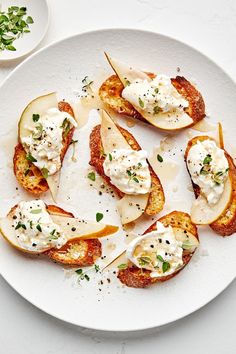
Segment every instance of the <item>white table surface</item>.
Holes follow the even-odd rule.
[[[65,354],[88,354],[103,354],[164,353],[218,354],[232,354],[236,352],[236,342],[235,337],[236,321],[235,317],[236,311],[236,280],[231,284],[224,292],[208,305],[191,315],[166,327],[156,330],[124,334],[116,333],[97,332],[72,326],[51,317],[34,307],[18,295],[4,280],[0,277],[0,354]],[[51,13],[51,20],[48,33],[41,46],[73,34],[95,29],[120,27],[146,29],[169,35],[187,43],[198,49],[210,57],[221,66],[236,80],[236,0],[199,0],[195,1],[183,0],[119,0],[115,1],[107,0],[48,0]],[[16,63],[0,65],[0,83],[9,72],[15,67]]]

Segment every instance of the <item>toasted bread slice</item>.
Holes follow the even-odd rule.
[[[87,266],[91,265],[101,256],[102,252],[102,247],[101,243],[98,239],[94,238],[82,239],[84,238],[78,239],[75,238],[74,240],[69,240],[64,246],[59,249],[53,248],[42,253],[50,258],[56,262],[71,266]],[[74,218],[74,215],[72,213],[68,212],[57,206],[53,205],[47,205],[47,211],[52,215],[64,216],[65,217]],[[17,205],[12,208],[7,215],[13,217]],[[32,253],[30,251],[24,250],[24,252],[28,253]]]
[[[102,247],[101,242],[97,239],[84,239],[86,240],[80,239],[82,240],[76,240],[67,242],[63,247],[58,250],[54,248],[44,253],[53,260],[59,263],[72,266],[88,266],[93,265],[98,258],[102,255]],[[72,213],[64,211],[64,210],[54,205],[48,205],[47,209],[51,214],[70,217],[75,217]]]
[[[20,141],[15,148],[15,151],[13,159],[13,165],[14,173],[18,181],[23,188],[29,192],[37,196],[42,193],[47,191],[49,189],[48,184],[46,180],[43,176],[39,168],[37,167],[31,162],[26,159],[26,153]],[[63,148],[61,152],[61,161],[63,161],[64,157],[71,142],[75,128],[76,127],[72,127],[68,133],[63,136]],[[72,108],[69,103],[62,101],[58,103],[59,110],[69,113],[74,118],[74,113]]]
[[[227,207],[219,218],[209,225],[216,233],[222,236],[229,236],[236,232],[236,167],[232,158],[228,153],[224,150],[226,158],[227,158],[229,166],[229,172],[230,180],[232,184],[232,194]],[[188,143],[185,153],[185,162],[187,159],[188,153],[191,147],[199,141],[203,141],[207,139],[213,139],[207,136],[198,136],[191,139]],[[200,194],[200,187],[192,182],[194,192],[196,199]]]
[[[183,252],[183,266],[178,270],[174,273],[160,278],[152,278],[150,275],[151,271],[145,269],[141,269],[130,263],[126,269],[119,270],[118,275],[119,280],[124,284],[129,287],[140,288],[144,288],[149,286],[154,283],[167,281],[175,276],[188,264],[191,259],[194,252],[188,253]],[[181,228],[187,234],[189,233],[196,237],[198,241],[199,240],[196,226],[192,222],[190,216],[186,213],[178,211],[174,211],[164,216],[159,219],[159,220],[165,227],[170,226],[177,229]],[[150,226],[144,233],[145,234],[150,232],[156,230],[156,222]]]
[[[117,75],[112,75],[102,84],[99,90],[99,94],[100,98],[106,105],[117,113],[123,115],[132,117],[140,120],[144,122],[148,123],[134,107],[126,100],[122,96],[122,92],[124,87]],[[189,106],[184,111],[193,119],[193,123],[190,126],[194,125],[205,117],[205,105],[202,96],[198,90],[187,80],[183,77],[179,76],[171,79],[173,85],[180,94],[189,102]],[[156,76],[152,73],[148,73],[149,78],[153,78]]]
[[[125,194],[116,187],[111,183],[110,178],[105,175],[103,167],[103,163],[105,159],[102,143],[100,131],[100,125],[97,125],[92,131],[90,135],[90,160],[89,164],[94,167],[98,174],[102,176],[109,186],[111,186],[114,191],[121,199]],[[165,198],[163,189],[160,181],[158,177],[155,173],[150,165],[149,167],[152,183],[148,203],[145,212],[148,215],[152,215],[156,214],[162,210],[165,202]],[[121,133],[133,150],[141,150],[141,148],[135,139],[130,132],[121,127],[117,125],[117,126]]]

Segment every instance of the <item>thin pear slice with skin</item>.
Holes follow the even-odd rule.
[[[199,195],[197,199],[193,202],[191,209],[191,214],[190,212],[192,222],[198,225],[208,225],[212,223],[220,217],[224,212],[227,208],[231,199],[232,193],[232,184],[230,176],[230,174],[225,182],[224,189],[224,190],[219,200],[216,204],[212,206],[208,204],[207,200],[203,195]]]
[[[58,108],[58,102],[56,94],[56,92],[52,92],[52,93],[38,97],[29,103],[22,113],[18,126],[18,132],[20,141],[22,144],[22,138],[30,135],[35,126],[35,122],[33,120],[33,114],[39,114],[39,117],[40,116],[44,115],[47,110],[51,108]]]
[[[132,150],[131,146],[128,143],[119,130],[114,122],[105,110],[102,110],[101,113],[101,131],[100,131],[102,143],[105,155],[111,152],[112,150],[117,149],[128,149]]]
[[[118,226],[108,225],[87,221],[81,219],[68,217],[57,215],[53,213],[51,216],[54,222],[58,224],[68,240],[68,242],[73,241],[77,239],[88,239],[101,238],[113,234],[118,231]],[[24,252],[32,254],[36,254],[43,253],[54,247],[49,247],[41,251],[30,251],[23,248],[18,244],[14,227],[12,227],[13,223],[12,217],[8,216],[4,218],[0,218],[0,231],[3,237],[14,247]],[[72,231],[72,228],[75,228],[75,231]]]
[[[117,127],[114,122],[106,112],[102,109],[101,118],[101,138],[104,151],[105,155],[109,153],[115,149],[132,149]],[[135,220],[141,216],[146,208],[148,201],[149,193],[145,194],[135,195],[125,195],[122,199],[117,202],[118,211],[121,217],[122,224],[125,224]]]
[[[171,130],[169,131],[175,130],[182,129],[187,127],[193,123],[193,119],[189,115],[183,111],[178,113],[164,113],[160,112],[154,115],[149,113],[144,110],[134,102],[130,100],[129,101],[140,114],[144,118],[151,124],[161,129],[166,130]],[[133,83],[136,79],[151,81],[149,76],[143,72],[133,68],[116,59],[111,57],[106,53],[105,54],[107,59],[109,63],[125,87],[129,83]]]
[[[109,56],[105,51],[105,55],[109,63],[117,75],[124,86],[127,86],[128,84],[133,82],[138,79],[144,80],[151,81],[151,78],[145,73],[137,69],[131,67],[125,63],[121,62],[118,60]]]
[[[23,112],[20,119],[18,127],[19,140],[22,144],[22,138],[26,137],[32,134],[32,131],[37,123],[33,121],[33,114],[37,114],[40,116],[44,115],[48,109],[54,108],[58,108],[58,103],[57,99],[56,92],[51,93],[38,97],[29,103]],[[52,199],[56,202],[58,190],[58,187],[60,183],[60,171],[59,171],[53,175],[49,176],[46,178],[50,192],[52,196]]]
[[[124,225],[133,221],[139,218],[144,212],[148,203],[149,193],[145,194],[135,195],[129,195],[127,194],[121,199],[117,202],[117,209],[120,215],[122,224]]]
[[[56,202],[59,188],[60,182],[60,177],[61,173],[60,170],[55,173],[56,174],[50,175],[46,178],[46,179],[53,201]]]

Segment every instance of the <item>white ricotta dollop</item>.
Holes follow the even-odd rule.
[[[149,169],[147,161],[147,152],[143,150],[136,151],[131,149],[118,149],[112,151],[107,155],[103,164],[104,169],[104,173],[110,178],[112,184],[125,194],[145,194],[149,192],[151,187],[151,178]]]
[[[154,115],[158,115],[158,113],[167,113],[176,112],[183,113],[184,108],[188,107],[188,101],[183,98],[178,92],[172,84],[171,80],[168,76],[164,75],[158,75],[152,80],[142,80],[138,79],[125,87],[122,92],[122,97],[128,101],[135,107],[141,108],[148,113]]]
[[[199,141],[194,145],[190,149],[188,155],[187,164],[189,172],[194,183],[200,187],[202,193],[205,197],[210,205],[215,205],[219,200],[224,190],[225,182],[228,176],[228,169],[229,167],[227,158],[225,156],[224,150],[220,149],[213,140],[208,139],[201,142]]]
[[[45,203],[40,200],[33,200],[31,201],[23,201],[19,203],[14,213],[13,219],[13,223],[18,243],[23,249],[31,251],[42,251],[52,247],[59,248],[63,246],[67,242],[66,238],[58,225],[54,223],[49,213],[47,212]]]
[[[69,131],[72,126],[77,126],[76,122],[71,115],[66,112],[62,112],[57,108],[51,108],[42,116],[36,121],[32,132],[29,136],[22,138],[22,143],[26,151],[30,156],[31,161],[40,169],[46,171],[48,175],[52,175],[56,173],[61,167],[61,151],[63,147],[63,131],[65,135]]]
[[[174,231],[171,226],[166,227],[160,222],[156,222],[157,230],[153,231],[142,236],[136,237],[128,246],[126,253],[128,259],[135,265],[140,268],[143,268],[151,271],[151,277],[161,277],[166,276],[172,274],[183,266],[183,261],[182,257],[183,253],[182,242],[178,241],[175,237]]]

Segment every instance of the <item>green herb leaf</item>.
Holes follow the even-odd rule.
[[[162,256],[161,255],[157,255],[156,257],[159,261],[164,262],[164,260]]]
[[[210,163],[212,160],[212,158],[210,154],[209,154],[204,158],[203,163],[205,165],[210,164]]]
[[[163,159],[161,155],[157,154],[157,160],[162,163],[163,161]]]
[[[29,212],[32,214],[38,214],[42,212],[42,209],[40,208],[38,209],[34,209]]]
[[[79,141],[78,140],[74,140],[72,139],[70,143],[70,145],[75,144]]]
[[[112,161],[112,156],[109,152],[109,156],[108,154],[109,157],[109,160]]]
[[[16,48],[12,45],[7,45],[6,48],[7,50],[12,51],[16,51]]]
[[[156,114],[158,114],[161,110],[161,108],[157,106],[156,105],[153,109],[153,113]]]
[[[165,261],[164,261],[162,265],[162,269],[163,273],[164,273],[170,269],[170,263]]]
[[[133,177],[133,180],[137,183],[139,183],[139,181],[137,177]]]
[[[90,280],[90,277],[86,274],[84,274],[84,278],[88,281]]]
[[[120,264],[119,266],[118,264],[118,269],[127,269],[128,265],[126,264]]]
[[[33,138],[35,139],[37,139],[41,138],[43,131],[43,127],[42,123],[39,123],[35,126],[36,132],[34,130],[33,134]]]
[[[30,171],[29,167],[28,169],[25,170],[24,175],[27,176]]]
[[[19,221],[15,228],[15,230],[16,230],[20,228],[24,228],[22,229],[26,230],[26,228],[25,224],[24,224]]]
[[[76,273],[80,275],[84,272],[83,271],[80,267],[80,269],[75,270],[75,274]]]
[[[95,172],[91,171],[93,172],[89,172],[87,176],[90,180],[95,181],[96,179],[96,177]]]
[[[207,175],[209,173],[206,169],[205,171],[204,165],[200,170],[200,174],[203,175]]]
[[[33,24],[34,22],[33,18],[30,16],[29,15],[26,19],[26,23],[29,24]]]
[[[126,171],[129,177],[133,176],[132,175],[132,174],[130,170],[128,170]]]
[[[40,232],[42,232],[42,229],[40,225],[38,224],[37,223],[36,229]]]
[[[102,220],[103,218],[103,214],[101,213],[96,213],[96,221],[98,222]]]
[[[154,91],[157,95],[159,92],[159,88],[155,88]]]
[[[139,104],[141,108],[144,108],[144,104],[143,100],[139,97]]]
[[[100,269],[99,265],[95,264],[94,267],[94,268],[96,272],[96,273],[100,271]]]
[[[62,125],[61,126],[62,130],[63,128],[63,133],[65,137],[69,132],[71,128],[70,121],[69,122],[68,118],[65,118],[63,121]]]
[[[37,162],[37,160],[29,153],[26,155],[26,159],[31,162]]]
[[[49,175],[49,170],[46,168],[44,166],[41,170],[41,172],[44,178],[47,179]]]
[[[32,117],[33,121],[36,122],[39,120],[40,116],[39,114],[33,114]]]

